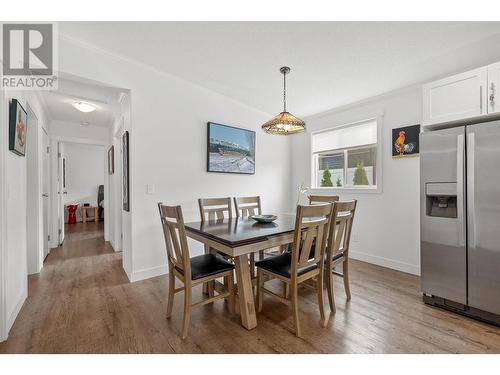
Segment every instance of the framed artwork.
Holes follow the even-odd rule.
[[[129,132],[125,131],[122,137],[123,155],[123,210],[130,212],[130,193],[129,186],[130,182],[129,169]]]
[[[393,159],[401,158],[419,156],[419,143],[420,125],[414,125],[392,129],[392,155]]]
[[[110,175],[114,174],[114,146],[111,146],[108,151],[108,174]]]
[[[248,130],[220,124],[209,122],[207,124],[207,172],[250,174],[255,174],[255,132]]]
[[[17,99],[12,99],[10,104],[9,123],[9,150],[20,156],[25,156],[26,152],[27,128],[27,113]]]

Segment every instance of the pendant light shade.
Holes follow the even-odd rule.
[[[292,114],[286,111],[286,76],[290,71],[290,67],[282,67],[279,71],[283,74],[284,84],[284,89],[283,93],[284,107],[283,112],[277,115],[269,121],[262,125],[262,129],[267,133],[271,134],[286,135],[290,135],[303,132],[305,131],[305,122]]]

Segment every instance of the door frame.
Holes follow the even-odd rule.
[[[107,159],[107,153],[108,141],[95,140],[83,138],[58,136],[50,136],[51,159],[50,166],[54,166],[54,162],[58,163],[59,159],[57,154],[59,149],[58,145],[64,142],[90,145],[101,146],[103,147],[103,161],[105,168],[104,182],[105,200],[105,212],[108,210],[110,197],[109,180],[107,172],[108,168]],[[50,218],[52,218],[48,221],[55,224],[51,226],[51,239],[49,248],[54,248],[59,246],[59,229],[65,229],[58,226],[60,225],[64,228],[64,222],[60,223],[57,219],[59,214],[57,204],[59,199],[57,181],[59,170],[52,168],[48,168],[51,169],[50,176],[50,198],[51,196]],[[109,227],[113,218],[108,212],[104,221],[104,235],[105,241],[109,241]],[[52,238],[56,239],[58,240],[52,240]]]
[[[123,247],[123,200],[122,193],[123,195],[122,162],[123,158],[122,153],[123,153],[122,144],[122,137],[125,130],[125,126],[124,124],[125,120],[123,116],[121,116],[118,121],[118,125],[112,139],[112,142],[115,147],[115,154],[114,175],[109,175],[110,181],[110,187],[114,192],[114,203],[113,207],[114,227],[114,236],[113,243],[115,251],[122,251]],[[113,181],[111,184],[111,179],[113,176]]]
[[[42,188],[41,184],[43,169],[42,164],[43,160],[42,156],[43,150],[41,144],[41,132],[46,131],[43,127],[43,125],[28,101],[27,105],[28,119],[34,117],[36,120],[36,129],[31,131],[33,141],[31,144],[33,152],[28,153],[26,162],[28,170],[27,183],[27,196],[28,208],[33,215],[27,215],[29,221],[30,216],[34,220],[28,224],[27,233],[27,249],[28,275],[39,273],[43,266],[43,241],[49,241],[43,237],[43,207]],[[33,186],[32,190],[28,187]]]

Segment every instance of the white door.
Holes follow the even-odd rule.
[[[500,62],[498,63],[492,64],[488,66],[488,113],[500,113]]]
[[[488,114],[487,113],[487,67],[481,68],[462,73],[423,85],[423,126],[428,125],[449,122]]]
[[[43,159],[42,162],[42,181],[43,213],[42,212],[43,218],[43,260],[48,255],[49,249],[49,176],[49,138],[47,134],[43,128],[42,130]]]

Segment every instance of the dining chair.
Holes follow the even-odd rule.
[[[254,197],[234,197],[234,202],[236,214],[236,217],[247,217],[252,216],[257,214],[260,215],[262,214],[261,207],[261,200],[259,195]]]
[[[221,220],[225,218],[232,219],[232,212],[231,197],[225,198],[202,198],[198,199],[200,214],[202,221],[211,220]]]
[[[336,311],[333,291],[333,275],[335,275],[343,277],[345,291],[347,300],[351,300],[351,295],[349,283],[349,248],[353,221],[357,204],[355,199],[350,201],[338,201],[333,204],[333,210],[328,237],[326,255],[326,283],[330,308],[332,312]],[[342,273],[335,271],[335,267],[342,263]]]
[[[232,212],[231,197],[223,198],[202,198],[198,199],[201,221],[220,221],[225,218],[232,219]],[[205,244],[204,254],[212,253],[213,254],[218,254],[226,260],[230,260],[230,257],[226,254],[215,251]],[[209,294],[210,290],[215,287],[215,281],[216,280],[203,284],[203,294]],[[224,278],[224,285],[229,282],[228,278]]]
[[[182,332],[182,339],[187,337],[190,318],[191,308],[198,307],[211,303],[223,298],[227,298],[229,302],[229,311],[232,316],[234,312],[234,293],[233,289],[234,283],[233,275],[234,265],[227,261],[213,254],[206,254],[190,258],[181,206],[168,206],[158,203],[166,246],[169,271],[169,287],[166,318],[171,318],[175,294],[184,290],[184,310]],[[196,303],[192,304],[192,288],[199,284],[212,281],[221,277],[227,277],[229,281],[226,285],[226,292],[215,294],[213,288],[208,297]],[[183,287],[175,288],[176,277],[183,283]]]
[[[236,214],[236,217],[239,218],[249,217],[255,215],[261,215],[262,213],[260,196],[256,196],[254,197],[234,197],[234,202]],[[252,273],[252,277],[255,277],[255,253],[250,253],[250,268]],[[259,260],[264,259],[264,249],[259,252]]]
[[[257,270],[257,311],[262,312],[263,293],[267,294],[286,304],[291,304],[292,308],[296,335],[301,336],[298,306],[298,285],[317,277],[316,290],[317,294],[322,326],[326,326],[323,298],[323,281],[324,275],[326,242],[332,210],[332,203],[326,203],[315,205],[298,205],[297,210],[294,234],[291,252],[288,252],[256,262]],[[282,296],[264,287],[264,275],[271,279],[276,278],[290,285],[290,299],[286,294]]]
[[[309,200],[309,204],[315,204],[329,202],[327,203],[332,203],[338,201],[339,201],[339,196],[333,195],[334,196],[320,195],[310,195],[308,196]]]

